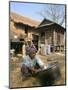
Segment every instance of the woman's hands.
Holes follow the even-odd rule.
[[[31,73],[36,73],[40,71],[41,71],[41,69],[37,69],[33,67],[34,68],[29,69],[33,72]]]

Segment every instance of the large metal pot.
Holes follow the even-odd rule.
[[[42,85],[52,85],[53,84],[55,80],[59,80],[61,76],[60,71],[59,63],[57,62],[52,62],[54,63],[50,63],[47,69],[39,72],[37,75],[37,77],[40,81]]]

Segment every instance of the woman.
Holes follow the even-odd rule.
[[[45,68],[47,67],[43,65],[45,64],[41,61],[41,60],[36,54],[37,51],[35,47],[31,46],[32,47],[29,47],[28,51],[29,51],[28,55],[25,56],[23,60],[23,63],[21,69],[22,75],[25,77],[33,74],[34,73],[40,72],[39,71],[44,69]]]

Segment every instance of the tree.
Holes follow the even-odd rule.
[[[63,5],[58,5],[50,4],[52,5],[43,6],[43,10],[38,12],[43,18],[46,18],[55,22],[61,25],[63,25],[64,22],[65,24],[65,6]]]

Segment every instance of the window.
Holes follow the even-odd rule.
[[[25,28],[25,32],[27,35],[28,31],[28,26],[26,24]]]
[[[45,32],[42,32],[41,35],[40,39],[41,43],[43,43],[44,45],[45,41]]]
[[[45,36],[45,32],[42,32],[41,35],[41,37]]]
[[[61,34],[57,33],[57,44],[60,44],[60,35]]]
[[[19,29],[23,29],[24,27],[25,26],[21,23],[14,23],[14,26]]]

